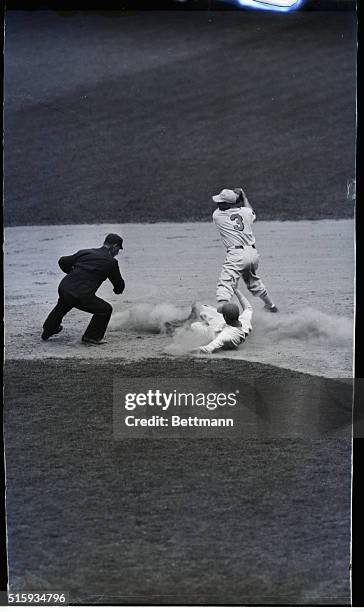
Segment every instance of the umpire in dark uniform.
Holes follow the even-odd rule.
[[[58,303],[48,316],[43,325],[42,339],[47,340],[53,335],[58,334],[62,329],[61,323],[64,316],[73,308],[94,314],[82,338],[83,342],[89,344],[101,344],[112,313],[112,306],[94,294],[106,279],[110,280],[116,294],[122,294],[126,285],[120,273],[118,262],[115,257],[123,247],[123,239],[116,234],[108,234],[102,247],[98,248],[81,250],[73,255],[61,257],[58,262],[61,269],[66,275],[61,282],[58,289],[59,296]]]

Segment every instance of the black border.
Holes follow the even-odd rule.
[[[1,456],[0,463],[0,546],[0,606],[5,603],[4,599],[5,595],[4,591],[7,591],[7,582],[8,578],[7,563],[6,520],[5,497],[5,465],[4,452],[3,409],[3,396],[1,399],[1,418],[0,433],[1,437],[0,444],[0,452]],[[4,276],[1,286],[1,290],[0,294],[2,314],[2,331],[4,331]],[[4,36],[2,42],[2,51],[1,74],[4,79]],[[4,346],[2,342],[1,350],[2,364],[4,363]],[[3,228],[3,209],[1,209],[0,217]],[[3,203],[3,183],[1,180],[1,194]],[[2,152],[2,169],[3,167],[3,150]],[[2,15],[4,19],[4,9],[2,9]],[[3,263],[3,259],[1,256],[1,263]]]
[[[219,11],[234,10],[239,11],[252,9],[245,9],[237,4],[237,0],[134,0],[63,0],[56,0],[52,2],[45,0],[6,0],[6,10],[54,10],[70,14],[75,11],[82,10],[95,10],[102,12],[112,10],[116,11],[161,10],[208,10]],[[355,10],[356,6],[356,0],[303,0],[303,5],[297,10]]]
[[[362,182],[360,174],[360,169],[362,162],[362,148],[363,138],[360,132],[361,120],[358,112],[357,149],[357,190],[356,213],[356,318],[355,341],[355,376],[356,380],[354,402],[354,414],[358,415],[359,411],[363,412],[363,394],[361,390],[362,379],[364,379],[364,359],[361,352],[361,342],[364,336],[364,304],[363,300],[364,286],[364,240],[363,236],[364,220],[364,212],[362,206]],[[353,470],[352,521],[352,605],[356,607],[364,605],[364,571],[363,566],[364,555],[363,551],[364,545],[364,453],[364,438],[355,437],[354,430],[353,447]],[[358,90],[357,107],[359,112],[361,99],[360,81],[362,72],[363,60],[358,52],[357,72],[358,76]],[[361,46],[360,31],[363,18],[363,5],[358,2],[358,50]]]

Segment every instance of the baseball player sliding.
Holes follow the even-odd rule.
[[[253,310],[247,298],[235,287],[234,292],[243,309],[241,315],[237,304],[230,302],[224,303],[220,314],[215,307],[204,304],[200,306],[194,305],[187,319],[176,320],[165,323],[166,333],[171,335],[177,327],[183,327],[196,333],[201,344],[198,348],[192,350],[191,352],[212,353],[222,350],[226,350],[237,349],[241,343],[245,341],[248,335],[252,330],[252,318]]]
[[[240,314],[238,306],[234,303],[225,303],[222,307],[222,311],[220,314],[216,308],[206,305],[200,307],[199,320],[191,324],[191,330],[198,332],[200,337],[207,342],[192,352],[197,352],[210,354],[222,350],[226,350],[237,349],[241,343],[245,341],[252,329],[252,318],[253,310],[249,302],[236,287],[234,291],[243,309],[242,314]]]
[[[278,309],[272,300],[257,273],[259,255],[256,249],[253,231],[253,226],[256,216],[242,188],[232,189],[223,189],[218,195],[212,196],[213,201],[219,205],[213,214],[213,220],[220,234],[227,253],[217,285],[216,296],[218,305],[217,309],[220,313],[225,303],[229,303],[239,280],[242,277],[248,289],[253,295],[261,298],[265,304],[264,308],[271,312],[278,312]]]

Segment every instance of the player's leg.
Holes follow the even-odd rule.
[[[41,336],[43,340],[48,340],[52,336],[59,333],[62,329],[61,323],[63,318],[72,308],[72,304],[65,300],[65,298],[60,291],[58,301],[56,305],[51,312],[50,312],[43,325],[43,332]]]
[[[80,310],[94,314],[90,322],[82,337],[83,342],[87,343],[96,344],[100,343],[102,341],[112,314],[112,306],[107,302],[96,296],[93,296],[87,299],[78,300],[75,304],[75,307]]]
[[[236,287],[241,276],[244,265],[241,254],[228,252],[219,277],[216,289],[217,311],[220,313],[224,304],[231,301]]]
[[[259,276],[257,272],[259,257],[256,253],[251,258],[250,265],[244,268],[242,275],[244,281],[249,291],[255,296],[261,298],[265,305],[265,308],[271,312],[277,312],[278,310],[273,301],[268,293],[266,288]]]

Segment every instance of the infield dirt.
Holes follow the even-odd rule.
[[[177,316],[186,316],[193,301],[215,304],[214,288],[225,255],[213,224],[190,223],[178,224],[160,224],[97,225],[12,228],[6,229],[6,349],[8,358],[27,359],[65,358],[107,359],[111,357],[129,360],[159,356],[167,352],[170,356],[186,354],[189,347],[181,337],[176,342],[163,333],[163,322]],[[336,221],[262,222],[256,224],[257,243],[261,258],[260,273],[281,311],[275,315],[263,312],[261,300],[251,297],[254,309],[253,332],[237,353],[230,351],[212,359],[242,359],[267,363],[331,377],[350,377],[352,373],[352,348],[354,289],[354,226],[351,220]],[[105,283],[99,294],[112,303],[114,310],[106,346],[88,348],[81,344],[80,337],[90,316],[73,310],[64,320],[65,329],[61,334],[45,343],[40,341],[41,324],[57,300],[57,286],[63,276],[57,265],[58,257],[87,247],[98,246],[108,231],[119,231],[125,238],[125,252],[119,259],[126,282],[126,289],[122,297],[114,296],[111,285]]]

